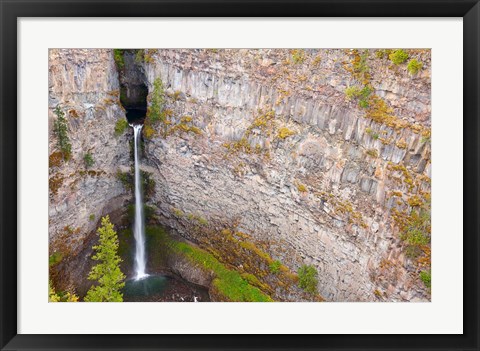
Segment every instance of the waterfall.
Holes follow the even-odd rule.
[[[144,225],[143,202],[141,180],[139,166],[139,148],[142,125],[133,125],[134,133],[134,162],[135,172],[134,176],[135,186],[135,204],[134,233],[134,237],[136,242],[135,255],[135,261],[136,281],[149,275],[145,273],[146,266],[145,247],[145,230]]]

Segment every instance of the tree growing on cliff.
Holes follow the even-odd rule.
[[[164,119],[162,112],[164,106],[165,100],[164,93],[165,95],[163,84],[161,78],[155,78],[153,85],[153,90],[151,100],[151,104],[148,111],[148,116],[151,122],[155,123]]]
[[[110,221],[109,216],[104,216],[101,221],[101,226],[97,232],[100,236],[99,240],[99,244],[92,247],[96,252],[92,259],[100,262],[93,267],[89,274],[88,279],[97,281],[99,283],[90,288],[84,300],[88,302],[123,302],[123,295],[121,290],[124,286],[125,276],[120,269],[120,262],[122,261],[118,254],[119,243],[117,234],[112,223]]]
[[[311,294],[317,294],[318,277],[318,273],[315,267],[311,265],[303,265],[299,268],[298,273],[299,281],[299,285],[302,289]]]
[[[59,106],[57,106],[54,111],[57,117],[57,118],[54,122],[54,132],[58,139],[58,146],[62,153],[64,160],[70,159],[71,153],[71,146],[70,141],[68,135],[68,126],[67,121],[65,117],[65,113],[61,110]]]
[[[62,294],[57,293],[55,290],[51,281],[49,281],[49,302],[78,302],[79,299],[78,296],[69,292],[66,292]]]

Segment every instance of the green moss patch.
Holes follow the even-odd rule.
[[[165,260],[165,256],[175,254],[183,256],[199,267],[213,272],[216,277],[213,282],[213,287],[223,300],[230,301],[267,302],[273,300],[258,288],[249,283],[249,280],[254,281],[251,277],[243,278],[239,272],[230,269],[220,262],[210,253],[190,244],[172,239],[163,228],[155,226],[149,226],[146,231],[149,259],[152,264],[160,264]]]

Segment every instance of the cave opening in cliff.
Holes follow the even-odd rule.
[[[115,61],[119,75],[120,89],[120,100],[122,105],[126,111],[126,118],[130,124],[142,124],[146,115],[147,109],[147,101],[148,89],[145,83],[146,79],[143,67],[138,59],[138,54],[139,50],[133,49],[115,50]]]

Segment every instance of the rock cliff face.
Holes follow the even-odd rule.
[[[161,222],[210,251],[218,258],[244,273],[253,274],[255,270],[226,249],[225,228],[237,231],[294,271],[304,264],[313,264],[319,272],[318,292],[328,301],[429,301],[429,293],[418,277],[419,266],[405,254],[405,244],[398,231],[398,219],[407,216],[412,208],[428,202],[430,191],[430,51],[409,49],[409,54],[424,64],[419,73],[411,76],[403,66],[393,64],[382,50],[203,50],[143,50],[139,56],[126,55],[127,72],[136,80],[133,84],[141,90],[140,76],[148,88],[149,111],[159,95],[165,98],[161,121],[145,126],[143,170],[155,181],[155,190],[147,199]],[[89,240],[101,214],[121,213],[131,196],[114,176],[118,169],[128,170],[131,164],[128,144],[132,134],[114,137],[114,125],[126,115],[119,102],[119,83],[112,50],[50,50],[49,118],[54,119],[53,107],[60,105],[67,115],[72,146],[72,157],[68,162],[50,162],[50,233],[51,251],[67,249],[77,261],[86,262]],[[88,151],[93,154],[96,164],[84,172],[83,154]],[[56,137],[50,128],[50,155],[56,152]],[[68,269],[85,272],[82,264],[71,265]],[[166,96],[157,87],[160,80]]]
[[[49,207],[49,232],[50,254],[60,251],[64,258],[57,269],[61,270],[63,276],[57,283],[57,289],[79,288],[78,283],[87,277],[90,261],[89,252],[96,228],[101,216],[107,214],[116,214],[130,198],[115,175],[118,167],[130,165],[129,136],[114,137],[114,130],[117,120],[125,118],[125,112],[119,102],[119,87],[118,76],[111,50],[52,49],[49,53],[49,179],[50,186]],[[54,109],[58,106],[65,115],[68,125],[68,134],[72,148],[70,160],[63,160],[58,145],[58,139],[53,130],[55,116]],[[94,164],[86,168],[84,157],[87,153],[91,154]]]
[[[406,301],[429,300],[428,293],[419,279],[411,260],[406,257],[393,218],[396,210],[408,214],[412,201],[428,198],[430,185],[430,151],[429,134],[430,112],[430,51],[409,51],[424,63],[421,72],[415,76],[372,51],[363,53],[353,50],[146,50],[143,68],[153,101],[155,79],[160,78],[167,93],[166,123],[157,127],[154,136],[145,142],[147,159],[157,186],[153,203],[162,214],[164,222],[192,240],[203,241],[202,233],[185,230],[194,216],[205,218],[211,227],[221,228],[224,223],[234,223],[238,229],[251,235],[256,243],[265,243],[270,254],[294,270],[304,263],[316,265],[319,273],[319,293],[329,301]],[[357,86],[359,90],[368,84],[372,89],[368,108],[361,108],[356,98],[346,99],[345,92],[348,87]]]

